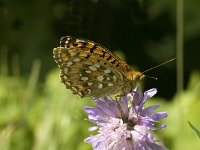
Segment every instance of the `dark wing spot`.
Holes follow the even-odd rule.
[[[90,53],[94,53],[93,52],[96,48],[97,45],[95,43],[91,49],[90,48]]]

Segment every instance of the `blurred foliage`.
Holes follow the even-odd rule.
[[[0,122],[0,150],[15,149],[15,150],[30,149],[40,150],[47,149],[76,149],[78,150],[89,149],[89,145],[86,144],[82,141],[90,134],[87,130],[89,123],[83,118],[87,118],[83,111],[83,107],[87,105],[92,105],[92,102],[88,100],[83,100],[74,95],[69,91],[65,89],[64,85],[59,84],[60,80],[58,76],[59,72],[58,71],[52,71],[47,77],[45,84],[34,84],[34,88],[30,88],[30,83],[25,79],[20,77],[12,76],[7,76],[1,75],[0,78]],[[38,65],[36,65],[31,74],[30,79],[37,82],[37,76],[34,76],[36,69],[39,69]]]
[[[200,133],[199,129],[197,129],[189,120],[188,123],[193,130],[198,136],[200,139]]]
[[[189,84],[187,88],[184,92],[176,94],[174,98],[169,102],[165,102],[167,101],[162,98],[155,98],[155,100],[152,99],[152,100],[148,102],[151,104],[159,103],[161,107],[160,110],[168,113],[168,117],[163,122],[167,124],[167,128],[157,133],[163,141],[165,146],[170,149],[174,150],[187,149],[195,149],[193,150],[199,149],[199,139],[195,132],[193,130],[188,123],[188,121],[192,122],[198,130],[199,128],[200,130],[199,110],[200,104],[200,73],[198,72],[193,72],[190,78],[190,80]],[[159,93],[159,88],[158,91]]]

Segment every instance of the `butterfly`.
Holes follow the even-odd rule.
[[[106,48],[97,43],[93,42],[93,41],[81,38],[74,38],[70,36],[66,36],[61,38],[60,43],[60,47],[54,48],[53,51],[53,56],[55,61],[60,69],[61,82],[65,84],[66,88],[71,89],[74,94],[78,94],[81,97],[88,97],[94,99],[116,94],[124,95],[132,91],[136,86],[138,82],[142,80],[145,76],[144,74],[131,68],[125,61],[121,59]]]

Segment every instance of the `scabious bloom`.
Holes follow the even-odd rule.
[[[153,134],[148,131],[153,130],[158,130],[162,129],[166,127],[164,124],[157,128],[153,125],[168,115],[164,112],[159,112],[152,115],[153,111],[159,107],[158,105],[154,105],[146,108],[143,107],[144,103],[154,95],[156,94],[157,90],[155,89],[151,89],[143,93],[142,93],[140,88],[136,88],[133,92],[128,94],[117,101],[111,99],[113,98],[105,97],[102,99],[96,99],[96,108],[88,107],[83,108],[88,115],[88,120],[97,125],[88,129],[91,131],[98,129],[98,134],[89,137],[85,139],[85,142],[91,144],[94,150],[162,150],[166,149],[162,146],[157,144],[159,141],[154,138]]]

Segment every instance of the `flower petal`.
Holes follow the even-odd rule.
[[[152,97],[157,93],[157,89],[155,88],[153,88],[147,91],[145,91],[143,98],[140,103],[139,106],[140,108],[143,107],[144,103]]]
[[[127,117],[129,112],[128,111],[128,100],[130,99],[121,99],[123,100],[119,101],[119,103],[121,107],[123,114],[123,115]]]
[[[139,105],[141,102],[143,95],[141,91],[141,89],[142,88],[138,87],[132,92],[134,95],[133,106],[139,106]]]
[[[148,107],[144,109],[142,114],[144,115],[148,115],[152,113],[152,112],[158,108],[159,108],[159,105],[154,105],[149,107]]]
[[[167,117],[169,115],[165,112],[159,112],[155,114],[150,117],[155,121],[160,121],[162,119]]]
[[[116,113],[115,113],[111,110],[114,110],[109,108],[112,107],[116,107],[111,105],[110,107],[109,105],[106,105],[106,102],[100,101],[102,100],[98,100],[96,101],[97,105],[97,109],[98,108],[108,116],[112,117],[116,117]]]

